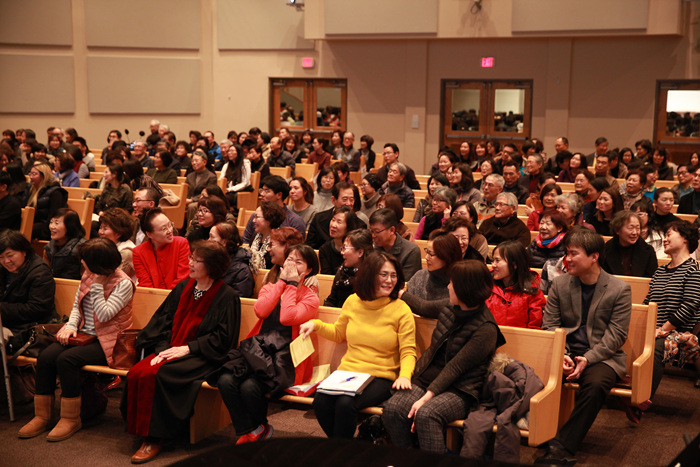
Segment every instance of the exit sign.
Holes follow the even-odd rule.
[[[482,57],[481,62],[481,67],[484,68],[489,68],[494,67],[495,61],[494,57]]]

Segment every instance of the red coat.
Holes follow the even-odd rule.
[[[189,258],[190,250],[188,241],[183,237],[175,236],[172,243],[165,245],[155,252],[151,240],[146,241],[133,249],[133,260],[135,271],[138,281],[138,286],[172,290],[180,282],[189,277]]]
[[[495,284],[491,296],[487,299],[486,304],[499,325],[535,329],[541,329],[543,312],[543,308],[546,302],[543,292],[539,289],[540,280],[539,275],[535,274],[535,278],[531,285],[538,290],[535,294],[514,293],[511,287],[507,287],[503,290]]]
[[[286,283],[280,279],[276,283],[269,283],[263,286],[259,293],[258,299],[254,305],[254,312],[259,319],[247,337],[258,335],[264,321],[275,308],[280,300],[280,323],[284,326],[292,326],[292,338],[296,339],[299,335],[299,325],[317,317],[319,306],[319,298],[317,294],[303,284],[297,286]],[[299,364],[295,370],[295,385],[302,384],[310,381],[313,373],[313,355]]]

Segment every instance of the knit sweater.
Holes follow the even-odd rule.
[[[422,269],[415,274],[407,283],[407,292],[425,300],[441,300],[449,298],[449,294],[447,288],[449,281],[445,268],[434,271],[430,271],[427,269]]]
[[[394,380],[400,377],[411,378],[414,370],[416,361],[415,322],[410,309],[402,300],[395,300],[385,297],[370,301],[363,301],[354,293],[345,302],[340,315],[334,324],[325,323],[320,320],[314,320],[316,332],[322,337],[335,342],[347,341],[347,351],[343,357],[338,369],[342,370],[368,373],[376,377]]]
[[[651,280],[648,293],[643,303],[655,302],[658,306],[657,327],[661,327],[668,320],[679,332],[691,331],[700,319],[700,277],[700,269],[697,263],[692,257],[676,267],[670,268],[666,265],[659,267]]]

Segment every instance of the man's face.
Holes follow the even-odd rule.
[[[558,138],[555,142],[555,149],[556,153],[558,153],[568,149],[568,145],[564,143],[562,139]]]
[[[566,253],[567,268],[569,274],[580,277],[590,271],[596,265],[598,258],[598,253],[594,253],[589,256],[586,253],[584,249],[580,247],[575,247],[574,246],[567,248]]]
[[[271,151],[276,152],[281,148],[280,139],[279,137],[273,137],[270,141],[269,146],[271,150]]]
[[[380,223],[375,223],[370,225],[370,231],[373,241],[377,247],[386,247],[391,245],[394,238],[395,227],[386,227]]]
[[[133,214],[135,217],[139,217],[145,209],[149,209],[155,207],[154,200],[149,198],[147,190],[139,190],[135,193],[132,205],[133,209]]]
[[[398,165],[392,164],[389,169],[387,173],[387,181],[391,184],[397,184],[403,182],[404,176],[400,172]]]
[[[533,175],[534,175],[538,174],[541,168],[542,164],[539,163],[536,157],[530,156],[527,159],[526,166],[527,172]]]
[[[700,168],[694,172],[693,179],[691,183],[692,188],[696,191],[700,191]]]
[[[110,143],[119,139],[119,137],[117,133],[115,132],[110,132],[108,136],[109,141]]]
[[[206,165],[206,161],[203,159],[201,155],[197,154],[192,157],[192,159],[191,164],[193,169],[197,172],[199,172],[205,169]]]
[[[351,132],[347,132],[344,134],[343,141],[343,146],[347,149],[348,149],[353,146],[354,140],[354,136]]]
[[[395,152],[392,147],[388,146],[383,149],[383,155],[386,166],[387,165],[391,164],[397,161],[398,157],[398,153]]]
[[[57,136],[62,143],[64,135],[62,129],[58,128],[57,128],[53,130],[53,134]]]
[[[281,128],[279,132],[279,136],[281,139],[285,139],[289,137],[290,135],[288,130],[286,129],[288,128]]]
[[[281,193],[279,194],[274,193],[274,191],[269,188],[265,185],[264,184],[262,188],[260,191],[260,195],[261,201],[278,202],[281,195]]]
[[[628,193],[633,195],[637,193],[641,190],[643,186],[641,182],[640,175],[638,174],[633,174],[628,176],[627,180],[626,187]]]
[[[512,186],[517,183],[519,177],[517,168],[513,166],[507,166],[503,168],[503,177],[507,186]]]
[[[156,122],[152,121],[149,125],[149,128],[152,134],[154,134],[158,132],[160,124]]]
[[[139,141],[135,143],[134,142],[134,147],[132,153],[132,155],[139,159],[144,155],[146,151],[146,147],[144,143],[140,141]]]
[[[213,146],[214,142],[214,136],[212,132],[207,131],[203,135],[207,142],[209,146]]]
[[[609,157],[599,156],[596,159],[595,167],[595,171],[596,175],[601,176],[606,176],[609,171]]]
[[[608,150],[609,145],[607,141],[605,141],[598,145],[596,145],[596,155],[598,155],[605,154]]]
[[[505,146],[501,151],[501,157],[503,162],[511,161],[515,152],[512,147]]]
[[[487,201],[491,201],[495,200],[498,195],[503,189],[497,185],[494,181],[492,177],[487,177],[483,183],[482,186],[484,197]]]
[[[509,205],[506,196],[498,196],[495,205],[495,211],[494,216],[499,219],[507,219],[511,217],[516,212],[517,207]]]
[[[686,166],[682,166],[678,168],[677,174],[679,182],[679,183],[683,185],[688,183],[693,180],[692,179],[692,174],[689,173],[687,168]]]
[[[333,198],[333,201],[336,208],[343,206],[347,206],[351,208],[353,207],[355,201],[354,196],[354,192],[351,188],[347,188],[339,191],[338,198]]]

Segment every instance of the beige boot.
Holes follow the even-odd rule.
[[[46,430],[51,418],[51,415],[54,402],[54,395],[35,395],[34,399],[35,413],[35,417],[21,428],[18,434],[20,438],[26,439],[35,437],[42,433]]]
[[[53,442],[65,440],[70,437],[82,427],[80,415],[81,403],[81,396],[73,398],[61,397],[61,418],[52,431],[48,434],[47,441]]]

